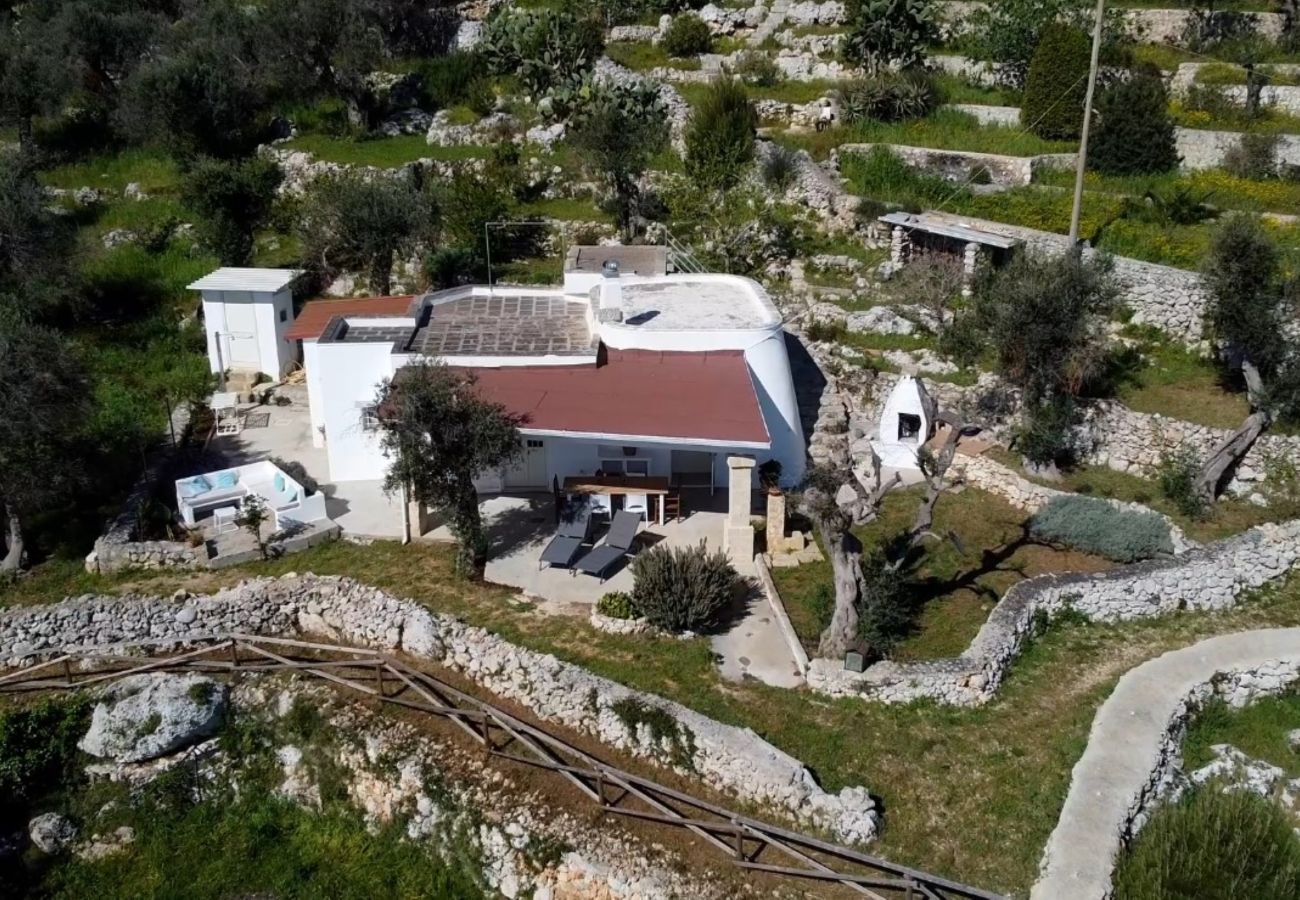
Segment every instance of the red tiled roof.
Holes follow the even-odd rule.
[[[371,316],[376,317],[405,316],[415,295],[311,301],[304,305],[285,335],[287,339],[318,339],[330,321],[337,316]]]
[[[768,445],[770,441],[743,351],[691,352],[664,352],[637,350],[607,350],[602,365],[473,368],[483,396],[528,419],[522,426],[525,431],[558,432],[688,439]]]

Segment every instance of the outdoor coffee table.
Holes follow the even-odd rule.
[[[228,530],[233,530],[236,526],[236,520],[238,512],[238,506],[231,505],[215,508],[212,515],[213,519],[214,534],[221,534]]]

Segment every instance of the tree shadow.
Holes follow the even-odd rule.
[[[999,572],[1010,572],[1026,578],[1024,566],[1006,564],[1023,547],[1039,543],[1031,537],[1028,524],[1024,522],[1021,526],[1021,533],[1013,540],[999,546],[981,551],[980,562],[949,578],[917,577],[917,572],[926,555],[924,545],[912,547],[898,573],[908,579],[908,591],[916,617],[932,601],[963,589],[996,602],[1000,598],[994,590],[979,583],[980,578]]]

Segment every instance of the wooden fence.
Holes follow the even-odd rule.
[[[1005,900],[1001,896],[748,817],[604,763],[571,744],[381,651],[280,638],[228,634],[190,637],[204,645],[182,653],[148,656],[146,651],[174,648],[176,640],[65,648],[50,658],[0,676],[0,694],[84,689],[139,673],[180,671],[222,675],[297,672],[385,703],[445,718],[487,749],[492,756],[555,772],[607,813],[685,829],[716,849],[741,870],[834,883],[871,898]]]

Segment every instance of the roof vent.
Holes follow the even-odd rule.
[[[619,264],[617,260],[612,258],[604,261],[602,265],[602,271],[605,278],[618,278],[620,274]]]

